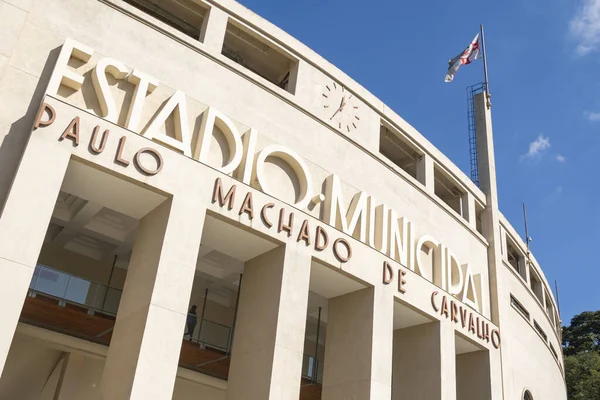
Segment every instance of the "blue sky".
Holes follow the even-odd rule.
[[[476,34],[480,23],[484,23],[492,99],[500,209],[523,236],[522,202],[527,205],[532,250],[551,284],[558,279],[563,322],[567,324],[576,313],[600,309],[600,266],[594,254],[600,244],[600,181],[597,161],[600,153],[600,0],[504,0],[500,2],[466,0],[456,1],[429,0],[413,1],[305,0],[297,2],[274,0],[240,0],[243,4],[309,46],[368,89],[415,127],[464,171],[468,174],[469,162],[465,88],[482,80],[481,60],[460,69],[453,83],[444,83],[447,61],[465,48]]]

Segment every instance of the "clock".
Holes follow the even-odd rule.
[[[352,93],[348,92],[345,87],[335,82],[332,82],[324,87],[322,94],[324,115],[326,120],[334,127],[342,132],[349,133],[353,130],[357,129],[360,122],[360,116],[358,115],[359,107],[359,102]]]

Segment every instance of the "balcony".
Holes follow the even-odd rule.
[[[108,346],[110,342],[122,293],[120,289],[110,287],[43,265],[37,265],[29,288],[29,292],[21,314],[21,322],[69,335]],[[179,362],[182,367],[225,380],[228,378],[231,354],[232,328],[203,318],[199,318],[193,333],[182,338],[182,345]],[[321,387],[323,372],[323,361],[305,354],[303,358],[302,375],[301,400],[321,399]]]

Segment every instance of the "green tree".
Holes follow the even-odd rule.
[[[589,400],[600,399],[600,311],[594,312],[584,312],[575,316],[568,327],[563,327],[563,351],[565,355],[565,371],[568,395],[570,400]]]
[[[574,355],[583,352],[593,351],[600,352],[600,310],[593,312],[586,311],[572,318],[570,326],[563,328],[563,351],[565,355]]]

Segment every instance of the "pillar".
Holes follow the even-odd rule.
[[[456,400],[455,363],[455,340],[453,327],[443,321],[423,324],[394,331],[393,366],[393,400],[416,399],[441,400]]]
[[[435,185],[434,176],[434,161],[432,157],[428,154],[423,154],[417,161],[417,170],[416,172],[418,181],[425,186],[427,191],[434,194]]]
[[[461,195],[461,206],[462,210],[461,210],[463,218],[466,220],[473,229],[477,229],[477,216],[476,209],[475,198],[471,192],[466,192]]]
[[[325,363],[322,396],[322,400],[345,400],[349,399],[374,400],[391,399],[392,357],[393,308],[393,298],[387,296],[383,289],[371,287],[340,296],[329,300],[325,353]]]
[[[233,345],[227,392],[227,400],[259,399],[264,400],[298,400],[300,392],[301,373],[310,278],[311,258],[306,249],[301,248],[301,244],[290,244],[272,250],[245,263],[242,280],[239,306]]]
[[[503,278],[504,274],[502,259],[503,244],[500,232],[500,212],[498,206],[497,184],[495,166],[495,159],[491,110],[487,106],[486,92],[475,95],[474,101],[480,188],[486,194],[486,206],[482,213],[482,225],[483,235],[489,243],[488,256],[491,320],[502,330],[506,326],[510,326],[510,322],[502,320],[510,315],[510,303],[508,298],[509,288],[504,286]],[[499,368],[501,385],[492,392],[492,400],[504,398],[504,393],[513,393],[511,374],[508,367],[512,365],[511,351],[507,344],[508,340],[503,340],[500,348],[501,356],[493,363],[500,363]]]
[[[158,206],[140,221],[127,274],[123,292],[100,386],[103,399],[136,400],[155,399],[160,400],[172,398],[184,330],[188,304],[191,292],[205,216],[205,210],[198,199],[193,198],[186,201],[173,197]]]
[[[55,150],[49,151],[42,141],[30,140],[22,158],[4,207],[0,212],[0,278],[0,315],[2,315],[2,329],[0,329],[0,376],[4,367],[20,315],[53,211],[67,168],[70,157],[69,153]]]
[[[201,35],[200,40],[211,53],[217,54],[221,54],[223,46],[227,25],[229,18],[228,14],[219,8],[212,6],[205,18],[201,31]]]

